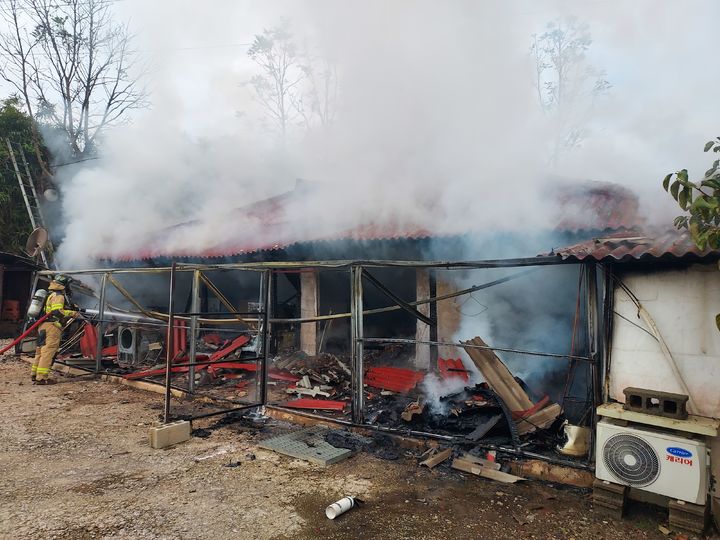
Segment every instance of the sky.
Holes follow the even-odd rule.
[[[232,209],[292,188],[297,177],[314,180],[328,187],[304,209],[307,219],[300,228],[308,234],[369,222],[421,222],[439,231],[468,226],[523,229],[550,226],[552,211],[542,194],[548,191],[548,177],[616,182],[634,190],[640,197],[642,211],[651,222],[670,224],[677,211],[659,184],[666,173],[686,167],[697,174],[705,170],[711,159],[701,151],[705,142],[715,136],[720,107],[716,94],[720,75],[711,63],[720,4],[711,0],[676,2],[666,0],[508,1],[347,1],[115,0],[111,6],[119,21],[128,21],[147,71],[144,76],[153,106],[132,113],[131,122],[105,133],[101,159],[63,170],[58,179],[63,194],[57,227],[64,239],[59,255],[65,266],[84,266],[100,254],[122,254],[140,250],[155,233],[191,219],[206,223],[190,235],[163,240],[197,249],[216,241],[218,232],[253,225],[225,219]],[[283,144],[263,127],[263,113],[248,82],[259,70],[246,54],[254,35],[286,18],[298,43],[337,66],[339,91],[336,119],[331,126],[308,131],[298,128]],[[612,87],[587,114],[583,144],[554,163],[548,157],[554,127],[538,106],[534,90],[534,64],[529,52],[532,33],[542,33],[548,21],[571,16],[588,25],[592,38],[585,65],[603,70]]]

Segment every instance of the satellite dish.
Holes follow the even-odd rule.
[[[34,257],[39,254],[48,241],[48,234],[47,230],[41,227],[38,227],[30,234],[26,243],[25,251],[29,256]]]

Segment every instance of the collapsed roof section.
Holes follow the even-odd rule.
[[[285,193],[238,208],[225,215],[182,223],[147,236],[141,249],[120,253],[109,253],[101,258],[124,262],[169,258],[225,258],[240,257],[261,252],[281,251],[295,245],[345,241],[365,242],[434,239],[488,233],[486,226],[464,224],[457,220],[443,220],[443,226],[437,226],[435,216],[429,210],[428,218],[421,223],[391,217],[377,218],[358,224],[322,224],[313,203],[319,189],[325,189],[320,183],[297,180],[295,188]],[[572,183],[553,179],[547,198],[556,208],[553,220],[556,231],[593,234],[629,230],[641,225],[637,195],[617,184],[594,182]]]

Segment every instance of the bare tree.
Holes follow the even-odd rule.
[[[262,34],[256,35],[252,44],[248,51],[248,55],[261,69],[261,73],[251,78],[250,84],[253,88],[257,98],[270,119],[274,129],[285,139],[290,125],[299,119],[299,113],[295,104],[302,102],[301,85],[307,75],[301,66],[297,51],[287,21],[283,21],[279,26],[264,30]]]
[[[0,4],[0,14],[7,24],[7,29],[0,33],[0,76],[16,88],[31,116],[39,123],[58,128],[65,137],[73,155],[82,158],[95,153],[99,137],[105,128],[126,121],[128,110],[147,106],[146,93],[132,73],[137,68],[135,52],[129,48],[131,37],[127,25],[115,22],[109,9],[110,3],[106,0],[6,0]]]
[[[575,18],[555,19],[547,24],[546,31],[539,35],[533,34],[530,51],[535,61],[536,74],[535,79],[538,102],[542,110],[555,121],[556,134],[552,160],[556,161],[562,152],[579,146],[585,136],[590,113],[595,104],[596,98],[608,91],[612,85],[605,79],[605,72],[597,69],[586,61],[586,52],[592,43],[592,38],[587,24],[580,23]]]
[[[273,129],[284,139],[292,127],[300,127],[308,131],[318,126],[327,126],[332,123],[336,115],[338,99],[338,84],[337,69],[334,63],[313,53],[306,47],[301,50],[297,47],[290,29],[288,21],[282,21],[279,26],[264,30],[262,34],[256,35],[248,53],[249,57],[261,68],[261,72],[253,77],[250,82],[257,98],[271,122]]]
[[[300,96],[301,101],[295,103],[295,107],[302,116],[305,126],[309,130],[318,125],[326,127],[332,124],[335,119],[338,106],[339,88],[337,68],[334,63],[326,59],[312,55],[308,53],[304,64],[302,68],[306,77],[306,83],[304,87],[304,91]]]

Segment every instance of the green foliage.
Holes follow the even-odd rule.
[[[22,253],[28,235],[31,231],[31,225],[5,141],[6,137],[21,145],[28,161],[31,172],[36,178],[41,174],[33,146],[31,118],[20,110],[18,101],[15,97],[0,102],[0,251]]]
[[[663,188],[671,195],[686,214],[678,217],[674,220],[674,225],[679,229],[688,229],[699,249],[720,249],[720,159],[716,159],[700,181],[690,181],[687,169],[683,169],[675,173],[668,174],[662,182]],[[717,140],[709,141],[704,146],[704,152],[720,153],[720,136]]]

